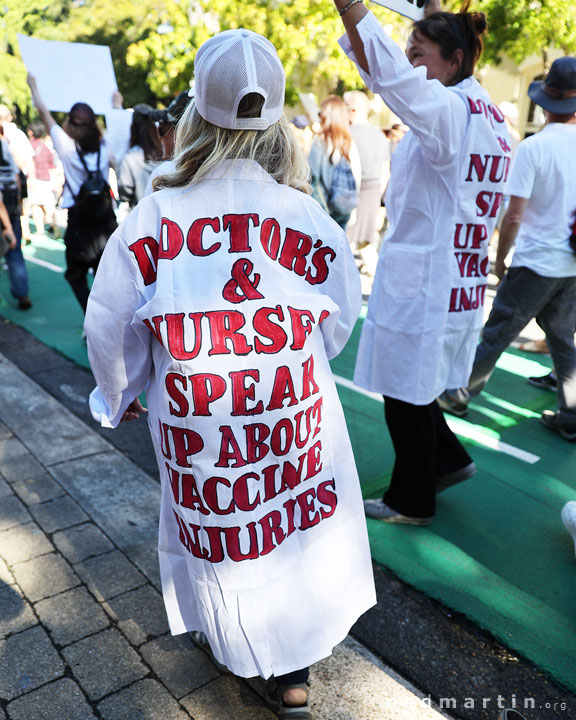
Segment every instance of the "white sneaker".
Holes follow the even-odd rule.
[[[562,521],[566,529],[570,534],[574,542],[575,548],[575,555],[576,553],[576,501],[570,501],[564,505],[561,514]]]
[[[414,517],[406,516],[392,509],[381,499],[370,499],[364,500],[364,507],[365,515],[370,518],[382,520],[391,523],[412,525],[419,526],[429,526],[432,522],[434,517]]]
[[[438,404],[442,410],[458,417],[466,417],[468,410],[468,405],[470,401],[470,394],[466,388],[459,388],[455,389],[446,389],[437,399]]]
[[[519,712],[513,709],[506,709],[498,715],[498,720],[526,720],[525,716]]]

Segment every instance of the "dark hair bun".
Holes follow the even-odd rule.
[[[471,29],[474,34],[481,35],[487,30],[487,24],[486,15],[482,12],[468,12],[471,4],[471,0],[464,0],[460,10],[459,14],[464,17],[466,23]]]
[[[486,15],[482,12],[474,12],[470,14],[470,19],[476,33],[476,34],[480,35],[484,33],[487,29],[487,24]]]

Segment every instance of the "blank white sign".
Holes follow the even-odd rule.
[[[426,3],[426,0],[373,0],[374,2],[405,16],[413,20],[421,20],[424,16],[424,7]]]
[[[112,96],[117,87],[109,46],[78,43],[59,42],[38,39],[19,34],[18,41],[23,61],[27,69],[36,79],[40,95],[49,110],[68,112],[75,102],[84,102],[90,105],[96,114],[104,114],[112,108]]]

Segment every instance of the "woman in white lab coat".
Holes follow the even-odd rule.
[[[435,515],[435,492],[471,476],[477,467],[447,425],[435,399],[448,387],[467,386],[482,321],[482,309],[488,272],[487,247],[503,197],[503,188],[510,162],[510,142],[503,115],[472,75],[482,49],[482,35],[487,26],[483,13],[469,13],[467,2],[460,13],[439,12],[439,2],[428,3],[426,18],[415,23],[405,52],[391,40],[361,0],[335,0],[347,32],[341,44],[358,66],[362,78],[410,128],[393,157],[387,200],[389,227],[380,255],[374,285],[360,342],[355,377],[357,384],[384,395],[386,420],[397,455],[390,486],[383,498],[365,501],[367,515],[389,522],[428,526]]]
[[[162,488],[159,552],[164,597],[172,634],[198,630],[206,635],[216,660],[240,676],[273,676],[267,699],[281,717],[310,718],[306,685],[308,666],[331,653],[359,616],[376,602],[360,487],[342,410],[328,362],[346,343],[361,307],[360,280],[344,233],[308,194],[306,163],[283,116],[284,72],[273,46],[263,37],[244,29],[217,34],[200,48],[195,59],[196,95],[178,124],[173,174],[155,179],[156,192],[144,198],[109,241],[89,301],[86,323],[89,357],[98,386],[91,396],[91,412],[103,425],[113,426],[142,412],[137,396],[146,389],[149,424],[159,464]]]

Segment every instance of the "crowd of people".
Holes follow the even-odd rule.
[[[9,275],[11,292],[20,310],[28,310],[32,305],[21,243],[29,244],[47,236],[56,237],[63,231],[66,250],[66,277],[84,312],[89,291],[89,275],[95,273],[104,246],[116,222],[121,222],[145,195],[153,191],[152,182],[160,165],[172,158],[175,127],[182,111],[190,99],[189,92],[181,93],[165,111],[141,103],[128,111],[123,110],[121,93],[114,93],[113,108],[132,114],[127,135],[116,126],[103,132],[99,120],[88,105],[78,102],[60,130],[40,95],[34,77],[29,78],[32,94],[40,120],[31,123],[26,134],[15,125],[8,106],[0,106],[0,126],[3,136],[4,176],[0,175],[0,188],[4,189],[13,219],[11,231],[16,233],[16,246],[6,245],[4,263]],[[385,222],[385,193],[390,174],[391,156],[409,127],[399,123],[383,129],[369,121],[370,101],[365,91],[349,91],[342,97],[331,95],[323,101],[317,118],[300,115],[293,118],[291,126],[295,132],[306,130],[305,151],[310,168],[313,196],[346,232],[360,271],[373,278]],[[88,217],[85,229],[78,208],[77,196],[85,173],[96,170],[106,179],[112,191],[114,219],[109,211],[96,230],[93,217]],[[80,243],[74,240],[79,234],[90,239]],[[97,134],[99,138],[100,158],[94,140]]]
[[[77,103],[73,117],[69,116],[59,132],[57,124],[39,94],[35,79],[30,77],[32,93],[40,121],[32,122],[26,134],[15,125],[8,107],[0,105],[0,127],[4,136],[1,186],[10,204],[16,187],[17,197],[10,207],[17,235],[16,246],[5,253],[4,262],[10,278],[10,288],[20,310],[31,308],[26,270],[21,253],[21,243],[29,244],[47,236],[56,237],[63,231],[67,254],[66,278],[84,311],[88,295],[88,274],[95,273],[103,247],[113,228],[114,221],[109,213],[99,232],[85,228],[91,239],[80,246],[72,238],[85,230],[79,223],[77,195],[85,172],[99,171],[108,180],[114,199],[114,214],[117,222],[121,222],[145,195],[153,191],[152,184],[157,168],[172,157],[175,126],[191,95],[182,92],[166,110],[157,110],[146,104],[139,104],[129,111],[132,115],[128,136],[124,137],[121,129],[114,127],[103,133],[101,125],[88,105]],[[346,232],[361,271],[373,277],[385,217],[384,196],[390,172],[390,157],[408,127],[399,124],[383,130],[368,121],[370,100],[364,91],[351,91],[340,97],[333,94],[324,100],[317,120],[301,115],[293,119],[292,129],[308,130],[310,139],[305,148],[312,174],[313,195]],[[121,94],[115,92],[113,101],[115,110],[123,111]],[[86,142],[84,135],[99,136],[100,160],[94,140]],[[88,218],[88,224],[93,227],[93,218]]]
[[[443,411],[465,415],[470,399],[486,385],[498,358],[532,317],[543,327],[553,360],[559,410],[542,414],[541,423],[567,441],[576,442],[576,178],[569,165],[576,146],[576,58],[560,58],[528,94],[547,116],[544,130],[520,143],[512,107],[497,107],[473,75],[483,49],[486,18],[465,4],[459,13],[442,12],[438,0],[428,0],[424,19],[414,22],[405,52],[394,42],[360,0],[334,0],[346,31],[341,43],[370,92],[380,96],[401,122],[385,131],[369,122],[369,96],[361,90],[324,98],[317,118],[284,119],[284,71],[274,47],[264,37],[245,29],[217,33],[196,52],[194,93],[182,92],[165,111],[136,105],[123,157],[114,157],[89,104],[76,103],[60,127],[43,101],[33,77],[28,80],[40,120],[23,139],[4,110],[1,116],[0,212],[11,291],[23,311],[31,306],[22,251],[21,199],[27,179],[29,211],[38,233],[55,224],[54,182],[62,181],[61,207],[68,210],[65,276],[86,315],[87,349],[97,385],[89,400],[94,418],[109,428],[147,413],[163,481],[159,549],[165,601],[172,633],[199,632],[218,661],[239,675],[269,677],[268,700],[280,717],[311,719],[307,682],[310,665],[328,655],[375,598],[364,517],[422,527],[434,521],[437,494],[477,473],[476,463],[448,426]],[[361,308],[360,271],[375,276],[356,359],[355,383],[384,397],[385,417],[396,455],[390,484],[383,497],[362,500],[352,451],[328,362],[344,348]],[[483,327],[483,309],[489,270],[488,245],[499,235],[495,271],[500,284],[488,322]],[[115,168],[118,200],[127,208],[123,223],[113,203],[108,173]],[[576,503],[569,503],[561,518],[576,538]],[[138,398],[146,391],[147,410]],[[511,267],[506,258],[516,245]]]

